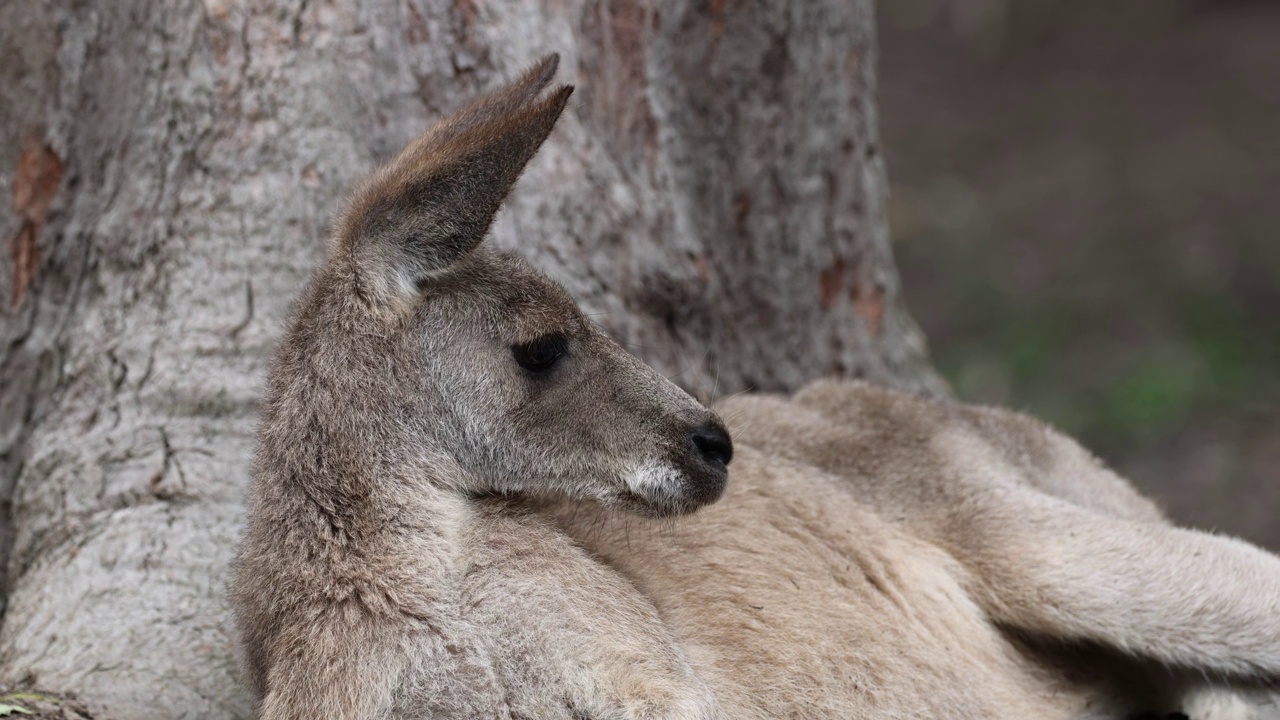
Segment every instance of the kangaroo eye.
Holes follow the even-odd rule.
[[[548,371],[568,352],[568,339],[561,333],[552,333],[538,338],[530,342],[512,346],[512,353],[517,363],[526,370],[535,373],[544,373]]]

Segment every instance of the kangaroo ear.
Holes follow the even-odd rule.
[[[417,297],[424,284],[447,269],[481,242],[501,205],[523,169],[547,137],[564,108],[573,88],[565,85],[539,99],[558,66],[558,55],[543,59],[514,82],[472,102],[414,141],[389,165],[374,173],[356,194],[340,224],[339,238],[353,260],[357,291],[372,301],[394,302]]]

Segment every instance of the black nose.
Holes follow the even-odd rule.
[[[718,423],[709,423],[693,430],[690,436],[692,443],[697,449],[705,461],[714,466],[727,466],[733,457],[733,448],[731,440],[726,430]]]

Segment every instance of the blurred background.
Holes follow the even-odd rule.
[[[935,361],[962,399],[1019,408],[1049,420],[1077,437],[1152,495],[1178,520],[1280,548],[1280,2],[1051,0],[880,0],[880,122],[891,182],[891,229],[909,306],[930,340]]]

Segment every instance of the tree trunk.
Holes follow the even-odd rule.
[[[4,323],[0,331],[0,547],[7,555],[7,604],[0,634],[0,682],[76,694],[106,718],[246,717],[250,706],[238,686],[224,591],[252,445],[257,389],[291,299],[307,277],[346,189],[442,114],[550,51],[562,53],[562,78],[579,86],[573,104],[516,190],[493,232],[497,244],[520,251],[563,283],[604,326],[646,360],[703,397],[748,389],[785,390],[824,374],[858,375],[918,392],[941,392],[900,299],[884,222],[885,178],[874,123],[874,37],[870,1],[708,3],[577,0],[556,3],[408,0],[337,3],[327,0],[85,0],[0,4],[0,124],[10,135],[0,150],[0,182],[14,201],[0,213],[0,235],[10,245],[0,273]]]

